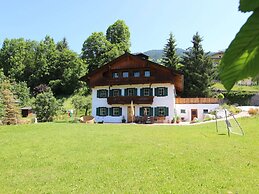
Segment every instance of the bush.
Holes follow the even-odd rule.
[[[235,114],[237,114],[241,112],[242,110],[233,105],[230,105],[224,104],[223,103],[222,108],[227,109],[230,113]]]
[[[225,93],[224,95],[227,100],[229,104],[237,104],[241,106],[245,106],[250,105],[251,98],[256,94],[254,93],[242,91],[235,91],[233,92]]]
[[[39,122],[44,122],[53,121],[53,117],[56,115],[58,110],[60,109],[58,103],[56,99],[51,91],[46,91],[48,92],[44,92],[37,95],[35,101],[34,106],[35,106],[34,108],[36,112],[37,116]]]
[[[256,109],[250,108],[248,111],[249,115],[253,115],[251,116],[258,115],[259,113],[259,109],[255,108]]]

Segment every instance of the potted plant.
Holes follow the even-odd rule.
[[[126,120],[124,116],[122,118],[122,123],[126,123]]]
[[[176,123],[179,123],[180,122],[180,118],[177,114],[176,119]]]

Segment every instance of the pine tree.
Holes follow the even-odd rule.
[[[18,118],[18,108],[16,104],[15,99],[13,94],[10,90],[10,83],[8,82],[3,82],[1,86],[2,92],[1,90],[1,95],[4,111],[3,124],[11,125],[12,124],[17,124]]]
[[[163,64],[167,67],[169,67],[173,69],[173,70],[177,70],[178,68],[179,58],[176,53],[176,43],[174,37],[172,33],[170,33],[168,41],[164,48],[163,52],[162,64]]]
[[[192,43],[193,45],[192,47],[188,49],[183,58],[183,62],[184,68],[183,66],[184,78],[184,91],[183,96],[188,97],[208,97],[210,93],[210,87],[212,84],[212,75],[213,73],[212,62],[205,52],[204,51],[201,44],[202,40],[202,39],[198,33],[196,33],[193,37]]]

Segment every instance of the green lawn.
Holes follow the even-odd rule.
[[[215,131],[215,123],[191,126],[162,126],[106,124],[93,125],[60,123],[51,123],[16,126],[0,126],[0,193],[171,193],[259,193],[259,118],[240,118],[240,122],[247,134],[243,137],[234,135],[230,137],[223,135],[218,135]]]
[[[235,91],[242,91],[255,92],[259,92],[259,88],[258,84],[257,86],[246,86],[234,85],[232,89],[230,90]],[[222,84],[220,83],[215,83],[213,86],[214,88],[222,90],[226,90]]]

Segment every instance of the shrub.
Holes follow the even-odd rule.
[[[259,114],[259,109],[255,108],[256,109],[250,108],[248,111],[249,115],[253,115],[252,116]]]
[[[35,110],[37,115],[38,121],[43,122],[53,121],[53,117],[57,114],[57,112],[59,109],[58,103],[56,99],[51,91],[46,91],[48,92],[44,92],[37,95],[35,100],[34,107]]]
[[[240,111],[242,110],[236,107],[237,106],[224,104],[223,103],[222,108],[227,109],[230,113],[235,114],[242,112]]]

